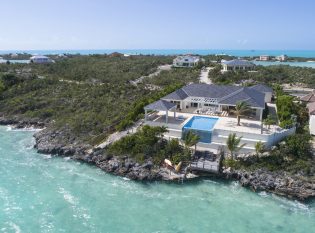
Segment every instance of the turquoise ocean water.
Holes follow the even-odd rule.
[[[162,233],[181,232],[221,232],[228,233],[235,232],[239,233],[298,232],[314,232],[315,226],[315,202],[303,203],[282,198],[264,192],[254,193],[239,186],[238,182],[224,182],[216,180],[204,179],[191,183],[177,184],[172,184],[160,182],[148,183],[140,183],[109,175],[94,167],[66,159],[37,154],[33,147],[34,141],[32,137],[33,132],[25,131],[13,131],[6,127],[0,127],[0,232],[137,232],[158,232]]]
[[[148,54],[167,55],[186,54],[188,53],[204,55],[211,54],[224,54],[236,56],[251,56],[268,55],[275,56],[283,54],[293,57],[304,57],[308,58],[312,57],[315,58],[315,50],[238,50],[216,49],[101,49],[95,50],[89,49],[91,50],[0,50],[0,54],[15,53],[21,53],[25,52],[31,54],[43,54],[41,55],[50,54],[56,54],[67,53],[74,54],[78,53],[83,54],[100,54],[116,52],[124,53],[129,54]]]

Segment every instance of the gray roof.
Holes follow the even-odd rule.
[[[166,111],[172,109],[177,106],[175,103],[173,103],[163,100],[159,100],[155,102],[144,107],[144,109],[149,110]]]
[[[221,98],[239,89],[240,87],[229,85],[220,85],[210,84],[212,85],[206,84],[193,84],[183,87],[184,92],[187,93],[188,96],[198,97],[215,98]]]
[[[163,99],[179,100],[183,100],[187,98],[188,96],[186,92],[182,89],[179,89],[162,98]]]
[[[264,100],[265,94],[261,92],[257,91],[247,87],[242,87],[242,88],[221,99],[219,102],[220,104],[235,105],[239,102],[243,101],[245,102],[252,107],[257,108],[265,108],[265,102]]]
[[[246,60],[234,59],[235,60],[225,61],[221,63],[224,64],[228,66],[244,66],[251,67],[255,65],[253,63]]]
[[[212,85],[206,84],[190,84],[162,98],[162,99],[183,100],[190,96],[194,97],[217,98],[218,99],[223,97],[239,89],[240,89],[240,87],[228,85],[220,85],[210,84]]]
[[[266,85],[262,84],[258,84],[250,87],[251,89],[259,91],[264,93],[267,92],[273,92],[273,89]]]
[[[204,84],[200,83],[201,84],[191,84],[184,87],[162,98],[162,100],[183,100],[189,97],[194,97],[211,98],[218,99],[218,102],[223,104],[236,105],[236,103],[240,101],[244,101],[248,103],[251,107],[258,108],[265,108],[265,101],[264,99],[265,95],[263,92],[259,91],[254,88],[250,87],[246,87],[227,85]]]

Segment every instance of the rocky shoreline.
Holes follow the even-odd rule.
[[[98,167],[108,173],[125,177],[134,180],[146,181],[169,180],[180,180],[187,179],[184,174],[171,174],[169,170],[163,167],[155,166],[150,159],[141,164],[126,156],[125,157],[111,156],[107,154],[105,149],[94,149],[91,154],[86,152],[92,146],[79,143],[61,130],[53,130],[46,128],[48,122],[40,122],[32,120],[7,119],[0,116],[0,125],[14,125],[15,128],[29,128],[31,127],[44,129],[34,134],[35,140],[35,147],[39,153],[48,154],[55,154],[59,156],[69,157],[72,159],[84,162]],[[243,187],[248,187],[254,191],[266,191],[274,193],[278,195],[300,200],[306,200],[315,197],[315,179],[311,180],[307,177],[300,175],[290,175],[283,171],[271,172],[267,170],[261,169],[251,172],[243,170],[232,170],[229,168],[223,170],[219,177],[226,179],[238,180]]]
[[[222,175],[227,179],[234,179],[239,180],[240,184],[245,187],[249,187],[251,189],[256,192],[261,191],[267,191],[278,195],[287,197],[293,199],[297,199],[303,201],[315,197],[315,179],[311,180],[304,176],[298,175],[292,175],[287,173],[283,171],[272,172],[264,169],[259,169],[251,172],[243,170],[232,170],[228,168],[228,169],[223,170]]]

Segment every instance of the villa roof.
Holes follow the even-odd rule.
[[[257,108],[265,108],[264,93],[252,89],[247,87],[242,87],[242,88],[221,99],[219,102],[221,104],[231,105],[234,106],[239,102],[243,101],[245,102],[252,107]]]
[[[212,85],[204,84],[193,84],[183,87],[184,92],[185,92],[189,95],[187,96],[199,97],[212,98],[216,98],[218,99],[223,97],[239,89],[240,88],[236,86],[224,85],[220,85],[210,84]]]
[[[315,90],[313,90],[313,91],[305,96],[301,97],[300,99],[301,101],[310,102],[315,102]]]
[[[224,64],[228,66],[244,66],[251,67],[255,65],[253,63],[246,60],[236,59],[228,61],[223,61],[222,64]]]
[[[263,85],[256,88],[250,87],[246,87],[227,85],[223,85],[207,84],[201,83],[199,84],[191,84],[179,89],[172,93],[162,98],[164,100],[173,100],[177,101],[184,100],[189,97],[193,97],[210,98],[217,99],[219,103],[231,105],[236,105],[236,103],[240,101],[244,101],[248,103],[251,107],[258,108],[264,108],[265,106],[264,93],[261,89],[269,90],[268,87]],[[259,88],[260,90],[255,90]]]
[[[258,84],[250,87],[251,89],[265,93],[266,92],[273,92],[273,89],[266,85],[262,84]]]
[[[184,91],[182,90],[184,89],[179,89],[175,91],[164,97],[162,98],[164,99],[179,100],[183,100],[187,98],[188,96],[186,92]]]
[[[163,100],[159,100],[155,102],[144,107],[144,109],[149,110],[165,111],[170,110],[177,106],[175,103],[173,103]]]

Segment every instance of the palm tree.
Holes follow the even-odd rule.
[[[266,116],[268,117],[262,122],[268,127],[266,128],[270,129],[270,125],[272,125],[276,123],[275,119],[270,115]]]
[[[250,109],[249,105],[245,102],[243,101],[241,101],[237,103],[235,107],[235,113],[237,117],[237,125],[240,126],[240,122],[241,116],[243,116],[247,114],[250,110]]]
[[[258,155],[263,152],[263,151],[265,147],[264,143],[260,141],[258,141],[255,145],[255,150],[257,155]]]
[[[232,160],[233,158],[234,160],[234,153],[238,152],[241,149],[246,145],[245,143],[241,145],[240,144],[242,137],[236,137],[236,134],[234,133],[231,134],[230,133],[226,142],[227,147],[230,152]]]
[[[196,150],[196,146],[198,142],[200,139],[200,137],[192,131],[190,129],[189,131],[185,133],[183,138],[185,146],[187,147],[185,148],[188,148],[192,146],[195,146],[195,152]]]

